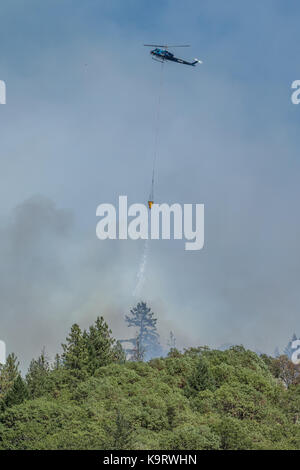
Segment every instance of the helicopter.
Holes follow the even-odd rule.
[[[194,66],[199,63],[200,64],[204,63],[200,60],[196,59],[195,58],[193,62],[189,62],[184,60],[180,58],[175,57],[174,54],[168,51],[168,48],[189,47],[191,46],[187,45],[162,45],[148,44],[144,44],[145,47],[155,47],[155,49],[151,50],[150,53],[152,55],[152,59],[161,62],[170,61],[178,63],[185,65]]]

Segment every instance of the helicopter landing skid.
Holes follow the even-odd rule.
[[[152,60],[159,61],[157,62],[164,63],[165,61],[165,59],[160,59],[152,57]]]

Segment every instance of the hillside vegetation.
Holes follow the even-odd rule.
[[[184,449],[300,449],[300,387],[298,383],[298,373],[294,365],[284,356],[278,359],[258,355],[239,346],[223,351],[205,348],[189,349],[182,353],[174,349],[170,350],[168,357],[153,359],[148,362],[136,361],[126,361],[120,344],[114,341],[110,331],[102,318],[98,318],[95,325],[83,333],[78,326],[74,325],[63,349],[63,354],[50,366],[44,353],[37,359],[32,361],[26,378],[20,377],[16,357],[11,354],[0,372],[0,449]]]

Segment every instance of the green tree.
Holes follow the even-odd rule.
[[[113,354],[114,362],[116,362],[120,364],[124,364],[126,361],[126,354],[122,346],[120,341],[117,341],[115,345],[114,344],[112,352]]]
[[[4,402],[4,406],[6,407],[10,407],[14,405],[18,405],[20,404],[25,400],[29,398],[29,393],[25,382],[20,375],[18,375],[9,391],[8,392],[5,398]]]
[[[55,356],[54,362],[52,366],[53,371],[54,370],[57,370],[61,368],[62,366],[62,361],[60,355],[57,353]]]
[[[49,362],[47,358],[43,349],[40,355],[37,360],[33,359],[30,364],[28,372],[26,376],[26,381],[28,388],[31,397],[36,398],[43,395],[47,391],[49,382],[50,371],[50,367]]]
[[[214,391],[216,387],[215,380],[212,372],[210,366],[209,362],[204,356],[200,356],[197,361],[196,365],[191,375],[189,376],[187,381],[186,392],[188,396],[195,396],[199,392],[206,390]]]
[[[0,364],[0,401],[4,399],[8,392],[10,390],[19,374],[19,364],[16,354],[12,353],[8,355],[5,365]]]
[[[109,448],[112,450],[121,450],[131,449],[132,447],[133,431],[132,427],[128,421],[124,417],[122,413],[117,408],[116,417],[113,426],[108,428],[107,430],[109,437]]]
[[[114,361],[116,352],[113,348],[115,341],[110,334],[112,333],[108,326],[103,317],[97,317],[94,325],[90,327],[88,333],[86,333],[84,337],[87,349],[88,355],[88,368],[90,373],[93,374],[100,367],[105,366]]]
[[[88,363],[89,357],[86,338],[86,334],[82,332],[78,324],[74,324],[71,328],[71,331],[69,335],[66,339],[66,344],[62,344],[63,352],[62,356],[62,360],[64,367],[73,371],[76,375],[80,376],[80,373],[86,371],[88,367]]]

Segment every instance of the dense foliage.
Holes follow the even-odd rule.
[[[87,331],[81,331],[78,325],[74,324],[63,348],[63,354],[56,357],[54,363],[50,365],[44,351],[38,359],[32,361],[26,377],[22,378],[18,370],[18,362],[14,355],[9,356],[5,366],[0,368],[0,449],[230,449],[300,449],[300,391],[297,368],[284,355],[276,359],[258,355],[239,346],[223,351],[200,348],[187,350],[182,353],[173,348],[167,357],[154,359],[146,363],[139,361],[126,361],[121,346],[112,338],[110,330],[102,318],[98,318],[93,326]]]

